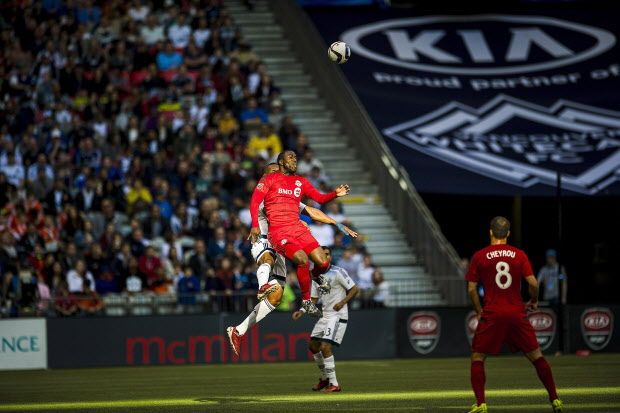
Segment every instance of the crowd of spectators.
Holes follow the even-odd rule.
[[[319,160],[315,158],[307,140],[287,114],[278,87],[219,0],[158,1],[28,0],[0,4],[0,313],[5,316],[25,312],[64,315],[100,313],[105,294],[177,294],[179,306],[195,306],[198,291],[210,295],[220,308],[230,305],[230,296],[255,294],[256,280],[247,237],[250,223],[248,201],[265,164],[283,149],[294,149],[300,156],[299,169],[320,189],[328,191],[330,183]],[[372,266],[366,258],[359,262],[358,246],[328,226],[311,226],[322,244],[334,246],[333,259],[351,264],[350,271],[365,286],[373,286]],[[333,202],[326,210],[339,222],[346,221],[339,204]]]

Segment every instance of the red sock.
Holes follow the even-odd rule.
[[[534,361],[533,364],[536,369],[539,378],[548,392],[550,401],[552,401],[558,398],[556,387],[553,376],[552,371],[550,366],[544,357],[541,357]]]
[[[486,379],[485,375],[484,362],[480,361],[473,361],[471,364],[471,382],[472,388],[474,392],[477,404],[480,405],[485,402],[485,383]]]
[[[302,300],[310,300],[310,290],[311,280],[310,275],[309,264],[308,263],[304,264],[297,265],[297,276],[299,284],[301,290]]]
[[[315,263],[313,268],[312,270],[312,274],[313,278],[315,278],[322,274],[326,273],[330,266],[330,259],[323,264],[324,265],[319,265]]]

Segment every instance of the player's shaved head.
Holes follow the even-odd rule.
[[[279,170],[279,166],[278,163],[272,162],[265,166],[263,173],[265,176],[270,174]]]
[[[510,221],[504,217],[500,216],[495,216],[491,221],[490,226],[490,230],[493,237],[497,239],[505,239],[508,237],[510,230]]]

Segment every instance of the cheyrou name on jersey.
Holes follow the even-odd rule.
[[[494,250],[496,251],[491,251],[486,254],[486,258],[489,259],[505,257],[515,258],[516,255],[514,251],[510,250]]]

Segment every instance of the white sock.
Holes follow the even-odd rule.
[[[262,263],[257,270],[257,276],[259,287],[260,287],[267,283],[269,279],[270,271],[271,273],[271,268],[270,264],[266,263]]]
[[[255,324],[262,320],[265,316],[274,310],[275,308],[269,301],[265,299],[256,305],[252,311],[236,328],[240,336],[243,336],[247,331],[250,328]]]
[[[321,380],[323,380],[327,379],[327,377],[325,371],[324,359],[322,354],[319,350],[319,352],[313,355],[315,361],[321,373]]]
[[[338,386],[338,382],[336,377],[334,356],[332,354],[332,356],[325,358],[324,359],[324,365],[325,373],[331,385]]]

